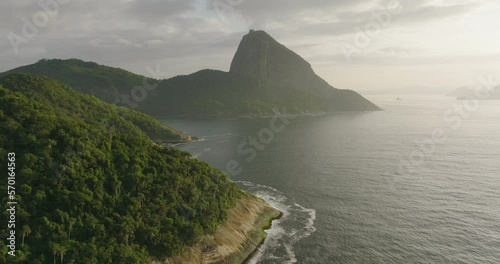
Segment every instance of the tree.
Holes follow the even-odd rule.
[[[56,254],[60,256],[60,263],[63,264],[63,260],[64,256],[67,251],[67,249],[65,245],[57,244],[59,243],[54,243],[52,247],[53,252],[54,256],[54,263],[56,263],[56,258],[55,260]]]
[[[53,260],[54,264],[56,264],[56,254],[60,251],[61,247],[59,244],[55,243],[52,246],[53,256]]]
[[[63,261],[64,255],[67,251],[67,248],[65,246],[61,246],[59,249],[59,253],[61,258],[61,262],[59,263],[63,264]]]
[[[31,234],[32,231],[28,225],[23,225],[22,229],[21,233],[22,231],[22,247],[24,247],[25,237],[26,237],[30,234]]]
[[[69,229],[68,236],[68,240],[71,240],[71,233],[73,225],[76,223],[76,219],[72,218],[69,218]]]

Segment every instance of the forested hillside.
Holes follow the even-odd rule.
[[[152,259],[159,259],[179,253],[200,235],[214,232],[241,193],[238,187],[219,171],[193,158],[187,153],[171,148],[165,148],[153,143],[149,136],[126,118],[130,113],[123,115],[124,110],[102,102],[94,97],[81,94],[59,82],[38,76],[26,74],[15,74],[0,78],[0,170],[7,171],[7,153],[15,153],[16,197],[18,203],[16,229],[18,257],[9,259],[6,253],[5,241],[0,241],[0,263],[144,263]],[[0,230],[1,237],[7,237],[7,225],[1,225]],[[1,211],[6,212],[7,197],[3,196]],[[1,184],[0,192],[7,193],[6,185]],[[5,223],[8,216],[4,214]]]
[[[105,94],[113,94],[108,91],[118,86],[121,90],[126,90],[130,91],[134,85],[141,83],[144,78],[125,71],[124,70],[98,65],[94,63],[73,59],[69,60],[42,60],[35,64],[12,70],[11,72],[17,72],[34,73],[58,80],[68,85],[76,84],[75,90],[85,94],[95,94],[100,98],[105,96],[96,91],[105,91]],[[174,143],[191,140],[190,136],[166,125],[149,116],[126,107],[115,108],[117,113],[141,129],[157,143]],[[31,89],[24,89],[23,92],[30,96],[34,96],[38,100],[42,100],[46,103],[51,104],[58,104],[60,95],[56,92],[63,92],[61,91],[53,92],[50,97],[40,96],[39,92]],[[75,96],[77,93],[70,91],[63,91],[70,96]],[[21,89],[24,87],[15,87],[12,89]],[[109,102],[115,97],[110,97]],[[8,75],[8,72],[0,75]]]
[[[84,94],[91,94],[106,102],[112,103],[123,94],[129,94],[134,87],[143,86],[144,82],[153,83],[154,79],[132,73],[122,69],[100,65],[94,62],[88,62],[77,59],[69,59],[65,60],[57,59],[43,59],[33,64],[19,67],[0,74],[1,77],[14,73],[32,73],[45,76],[64,83]]]

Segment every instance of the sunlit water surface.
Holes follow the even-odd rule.
[[[262,129],[270,128],[270,119],[236,120],[165,120],[168,124],[202,138],[199,142],[177,146],[225,171],[230,160],[239,161],[241,173],[230,177],[242,187],[257,194],[285,213],[284,217],[274,223],[267,240],[251,263],[468,263],[500,263],[500,101],[482,101],[477,110],[465,109],[461,114],[449,111],[456,105],[464,103],[447,97],[411,97],[398,100],[394,97],[370,97],[385,111],[369,113],[342,113],[323,116],[294,118],[283,131],[275,134],[271,142],[250,162],[246,160],[250,155],[240,155],[238,147],[248,136],[256,136]],[[440,132],[439,142],[431,143],[433,131]],[[399,168],[406,159],[415,173],[409,173],[407,164]],[[418,142],[425,142],[424,146],[420,147]]]

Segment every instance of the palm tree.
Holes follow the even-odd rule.
[[[61,245],[59,252],[59,253],[61,257],[61,264],[63,264],[63,261],[64,255],[67,251],[66,247],[62,246]]]
[[[69,227],[68,240],[71,240],[71,233],[73,225],[76,223],[76,219],[72,218],[70,218],[69,221]]]
[[[32,231],[28,225],[23,225],[22,230],[22,248],[24,245],[25,237],[29,236],[29,233],[30,235]]]
[[[55,257],[57,253],[58,254],[59,254],[61,258],[61,264],[63,263],[64,254],[66,253],[67,249],[62,245],[55,243],[52,247],[54,255],[54,264],[56,263]]]
[[[61,247],[59,244],[55,243],[52,246],[53,254],[54,264],[56,264],[56,253],[58,253]]]

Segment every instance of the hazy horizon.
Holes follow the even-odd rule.
[[[77,58],[125,69],[138,74],[148,75],[147,68],[160,67],[163,79],[208,68],[227,71],[241,37],[251,29],[262,29],[310,62],[316,73],[335,87],[363,91],[393,89],[416,86],[456,88],[475,84],[480,76],[492,75],[496,79],[500,61],[496,48],[500,43],[500,24],[496,15],[500,9],[500,2],[458,0],[452,1],[431,0],[421,1],[329,1],[276,1],[269,3],[260,0],[218,1],[197,0],[181,1],[123,1],[117,0],[102,2],[92,1],[60,0],[44,1],[51,4],[44,7],[37,1],[0,2],[0,33],[3,37],[0,43],[1,72],[46,58]],[[21,31],[28,20],[35,25],[37,32],[28,36]],[[353,54],[347,57],[346,49]]]
[[[500,263],[500,96],[500,2],[483,0],[118,0],[19,0],[0,2],[0,163],[4,165],[4,181],[0,186],[4,222],[0,228],[0,263],[117,264],[191,263],[305,264],[414,263]]]

